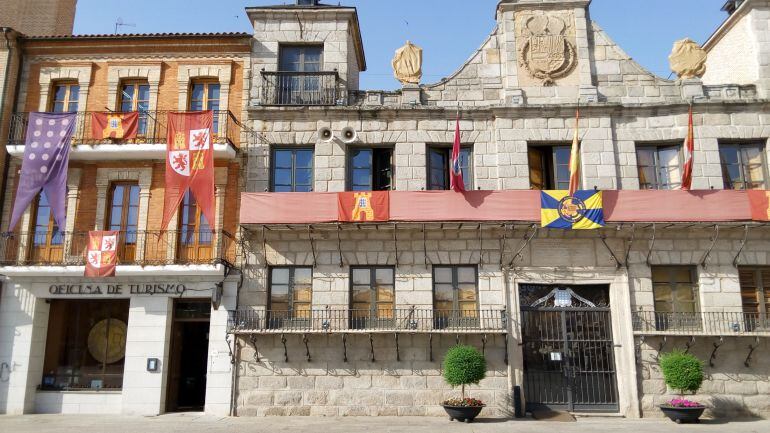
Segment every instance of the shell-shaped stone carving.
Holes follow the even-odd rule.
[[[675,72],[680,79],[700,78],[706,73],[706,67],[707,53],[697,43],[687,38],[676,42],[675,41],[671,55],[669,56],[670,66],[673,72]]]
[[[393,59],[392,64],[395,76],[403,85],[412,84],[419,84],[422,74],[423,49],[407,41],[405,45],[397,50]]]

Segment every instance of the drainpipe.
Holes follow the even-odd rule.
[[[7,96],[9,89],[9,75],[11,60],[11,41],[8,34],[13,30],[7,27],[2,27],[0,31],[2,31],[5,39],[5,45],[8,50],[9,61],[6,62],[5,79],[3,92],[0,98],[0,126],[5,120],[5,105]],[[10,167],[9,156],[6,149],[1,150],[6,152],[3,164],[2,185],[2,192],[0,195],[0,214],[3,210],[5,205],[5,189],[9,187],[8,183],[9,171]],[[23,61],[20,55],[18,57],[19,63],[16,78],[12,110],[16,107],[20,85]],[[18,46],[18,37],[17,39],[17,48]]]

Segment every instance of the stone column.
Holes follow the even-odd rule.
[[[123,388],[123,414],[132,415],[154,416],[163,413],[165,409],[166,387],[168,378],[169,354],[173,308],[173,300],[167,297],[133,296],[130,301],[130,305],[126,343]],[[160,359],[160,368],[158,372],[147,372],[146,365],[148,357]]]
[[[209,354],[208,358],[205,406],[206,415],[223,416],[228,416],[230,412],[233,367],[231,363],[229,344],[235,344],[235,339],[232,335],[229,343],[226,339],[228,317],[229,311],[235,311],[237,307],[236,303],[237,281],[225,281],[222,301],[218,310],[212,308],[210,322]]]
[[[0,345],[0,413],[9,414],[18,414],[34,412],[36,390],[42,379],[45,344],[48,324],[49,305],[43,299],[35,297],[25,288],[10,281],[3,282],[2,294],[0,292],[0,335],[10,336],[10,340],[4,339]]]

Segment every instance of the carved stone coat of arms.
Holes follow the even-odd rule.
[[[521,46],[519,55],[520,63],[534,79],[542,80],[543,85],[553,85],[556,80],[568,76],[574,68],[577,62],[576,51],[575,47],[566,34],[567,24],[562,18],[554,16],[538,15],[526,18],[523,22],[523,28],[519,36],[525,39]]]

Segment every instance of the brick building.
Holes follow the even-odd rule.
[[[0,19],[0,26],[10,27],[27,35],[71,35],[73,31],[77,0],[0,0],[0,10],[4,11]]]
[[[3,237],[3,292],[0,313],[0,412],[115,412],[149,414],[194,409],[233,415],[443,415],[440,401],[458,395],[441,378],[441,359],[448,348],[460,342],[479,347],[488,359],[488,376],[470,392],[487,403],[485,416],[513,416],[518,410],[557,409],[631,417],[660,416],[656,406],[670,398],[657,364],[659,354],[680,347],[704,360],[707,378],[697,399],[710,405],[712,417],[770,416],[768,340],[770,241],[766,220],[751,214],[747,190],[768,190],[768,27],[770,2],[763,0],[727,1],[728,20],[704,46],[709,55],[704,79],[664,80],[636,64],[590,17],[590,0],[501,0],[496,10],[497,24],[483,44],[452,76],[434,84],[410,85],[393,92],[359,89],[366,62],[356,8],[309,2],[247,9],[254,36],[236,34],[20,37],[21,86],[5,125],[11,158],[2,222],[5,232],[23,147],[25,112],[54,109],[143,111],[148,139],[135,143],[96,142],[80,129],[71,152],[68,226],[61,236],[40,214],[41,204],[28,211],[21,225]],[[127,249],[116,279],[97,283],[128,286],[181,282],[189,289],[180,293],[108,295],[127,327],[124,362],[102,363],[101,378],[86,365],[56,363],[63,312],[99,309],[79,302],[98,302],[105,296],[67,294],[67,286],[96,284],[82,278],[78,233],[111,225],[117,188],[136,192],[136,203],[117,201],[137,210],[137,244]],[[201,229],[183,224],[170,234],[157,232],[163,191],[162,110],[228,107],[219,117],[216,231],[201,246]],[[540,190],[567,189],[570,142],[577,127],[583,136],[581,188],[603,190],[607,227],[591,231],[540,229]],[[372,201],[370,194],[388,192],[388,217],[376,222],[354,222],[337,208],[344,191]],[[693,105],[696,141],[693,192],[680,191],[689,104]],[[460,163],[468,193],[449,192],[451,146],[458,111],[462,147]],[[207,360],[192,372],[179,368],[180,338]],[[223,307],[213,308],[207,300],[217,283],[224,283]],[[200,396],[201,371],[206,374],[205,403],[180,400],[180,396]],[[191,245],[178,239],[184,230],[198,233]],[[206,340],[194,323],[204,323],[209,332]]]
[[[5,277],[0,324],[2,335],[17,335],[11,344],[0,349],[10,379],[0,384],[0,408],[7,413],[34,412],[78,413],[89,412],[151,414],[184,409],[206,408],[211,413],[229,414],[230,367],[225,332],[227,309],[234,308],[237,281],[229,271],[236,262],[240,180],[240,126],[248,86],[250,35],[236,33],[67,36],[20,36],[17,42],[23,61],[15,106],[4,125],[10,165],[3,210],[2,265]],[[44,193],[28,208],[17,227],[8,227],[24,149],[30,111],[76,112],[77,123],[72,142],[68,178],[67,227],[56,227]],[[168,112],[204,109],[214,111],[215,222],[206,221],[191,195],[187,195],[167,230],[162,229],[167,123]],[[107,280],[83,279],[83,263],[88,230],[116,230],[120,232],[118,276]],[[88,327],[108,316],[126,324],[123,357],[108,367],[96,361],[90,336]],[[140,112],[137,138],[130,141],[92,136],[91,112]],[[191,335],[212,340],[191,353],[186,340]],[[169,374],[147,374],[147,358],[157,359],[158,370]],[[211,300],[218,287],[223,291],[222,306],[212,310]],[[187,363],[200,366],[195,372],[185,368]]]

